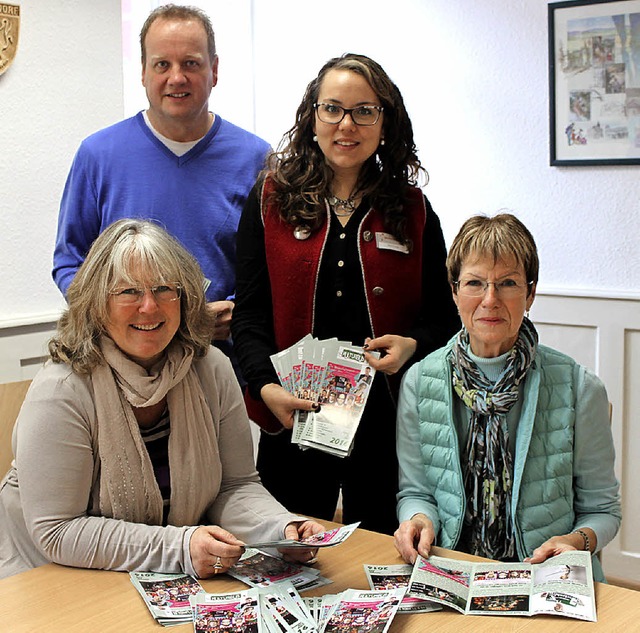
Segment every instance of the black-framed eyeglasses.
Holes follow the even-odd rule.
[[[460,279],[454,283],[459,294],[470,297],[479,297],[484,296],[490,284],[493,285],[497,294],[503,298],[513,298],[521,296],[525,294],[529,287],[533,285],[533,281],[526,282],[510,278],[495,282],[491,282],[476,278]]]
[[[325,123],[332,124],[338,124],[344,119],[345,115],[349,114],[356,125],[363,126],[371,126],[376,124],[379,120],[384,108],[383,106],[369,105],[364,105],[353,108],[345,108],[336,104],[319,102],[313,105],[319,120]]]
[[[151,293],[157,303],[167,303],[175,301],[181,297],[182,291],[182,287],[176,283],[166,283],[150,287],[118,287],[108,293],[113,297],[114,302],[120,305],[136,305],[141,304],[148,289]]]

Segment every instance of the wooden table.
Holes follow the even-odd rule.
[[[154,621],[126,573],[68,568],[53,563],[0,581],[0,632],[5,633],[85,633],[89,631],[100,633],[158,633],[164,629]],[[469,631],[476,633],[516,633],[529,631],[563,633],[619,632],[628,633],[640,630],[640,592],[596,583],[597,624],[558,616],[511,617],[507,616],[466,616],[450,609],[424,614],[396,615],[389,633],[439,633]],[[357,530],[345,543],[321,551],[317,565],[321,574],[333,580],[332,584],[304,593],[305,596],[339,592],[348,588],[369,589],[362,564],[397,564],[402,562],[395,549],[391,537],[363,530]],[[246,589],[246,585],[224,576],[211,580],[200,581],[208,592],[222,592]],[[466,555],[434,547],[434,554],[468,560]],[[186,632],[193,629],[192,624],[165,629]]]

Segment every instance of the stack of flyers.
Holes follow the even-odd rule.
[[[281,633],[292,631],[299,633],[314,633],[318,631],[316,622],[295,588],[291,585],[279,585],[274,587],[259,589],[262,614],[262,622],[267,633]]]
[[[337,545],[345,541],[357,528],[361,524],[359,522],[339,527],[323,532],[315,534],[299,540],[286,539],[274,541],[267,541],[246,545],[246,547],[253,548],[307,548],[328,547]]]
[[[304,604],[307,610],[310,614],[319,631],[319,624],[322,618],[323,606],[323,602],[332,603],[335,601],[335,594],[326,594],[325,596],[313,597],[306,597],[302,598]]]
[[[349,589],[335,596],[324,596],[320,617],[318,628],[323,633],[342,633],[347,630],[351,633],[368,633],[374,631],[378,633],[384,633],[388,630],[402,600],[406,589],[400,588],[387,590],[376,590],[368,591]]]
[[[167,574],[148,572],[130,572],[131,581],[142,596],[149,610],[156,621],[164,626],[184,624],[192,621],[192,611],[189,601],[191,597],[205,592],[203,588],[192,576],[184,574]]]
[[[261,588],[253,588],[245,591],[221,594],[211,594],[203,593],[192,597],[194,633],[318,633],[319,629],[316,621],[297,591],[291,584]]]
[[[321,587],[332,582],[328,579],[320,576],[319,571],[310,567],[288,562],[248,546],[238,562],[227,571],[229,575],[253,587],[267,587],[281,583],[289,583],[301,591]]]
[[[413,569],[412,565],[404,564],[399,565],[364,565],[366,575],[371,589],[381,590],[399,588],[403,588],[408,589]],[[427,600],[405,595],[399,607],[398,612],[403,613],[424,613],[434,611],[441,610],[441,606]]]
[[[195,633],[225,632],[230,633],[261,633],[265,630],[262,625],[262,617],[258,592],[254,588],[246,591],[221,594],[213,594],[203,593],[191,597],[192,618]]]
[[[363,348],[344,341],[333,339],[319,340],[308,335],[287,349],[270,357],[283,387],[297,397],[319,403],[322,407],[319,412],[297,413],[291,441],[303,447],[312,447],[342,457],[349,456],[362,413],[368,397],[375,371],[365,360]]]

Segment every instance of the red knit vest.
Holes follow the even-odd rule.
[[[386,334],[404,334],[417,320],[421,307],[423,233],[426,221],[426,211],[423,194],[418,188],[411,188],[405,208],[407,219],[406,231],[412,245],[409,254],[377,247],[376,235],[385,232],[382,214],[371,208],[367,213],[358,228],[358,248],[370,323],[374,338]],[[261,210],[263,222],[267,266],[269,273],[273,307],[275,341],[278,350],[285,349],[313,330],[315,297],[318,273],[331,219],[329,213],[324,223],[306,239],[295,239],[293,227],[282,219],[270,196],[273,190],[272,180],[266,178],[261,197]],[[252,398],[247,392],[246,402],[250,417],[268,432],[276,432],[283,428],[263,403]]]

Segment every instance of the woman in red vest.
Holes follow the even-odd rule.
[[[460,326],[446,278],[446,249],[438,218],[416,183],[422,169],[415,148],[412,127],[399,90],[378,63],[362,55],[348,54],[329,60],[307,88],[292,126],[247,200],[239,226],[237,248],[237,294],[232,327],[234,344],[248,388],[246,399],[250,417],[262,427],[257,466],[264,484],[274,496],[294,511],[331,520],[340,490],[343,496],[343,522],[360,521],[364,528],[390,533],[396,528],[397,459],[395,452],[395,400],[399,374],[414,360],[443,345]],[[281,387],[269,356],[292,345],[310,332],[319,339],[334,337],[364,346],[367,360],[376,372],[350,456],[342,458],[313,449],[302,451],[290,439],[295,409],[310,410],[319,404],[296,398]],[[378,350],[380,359],[369,354]]]

